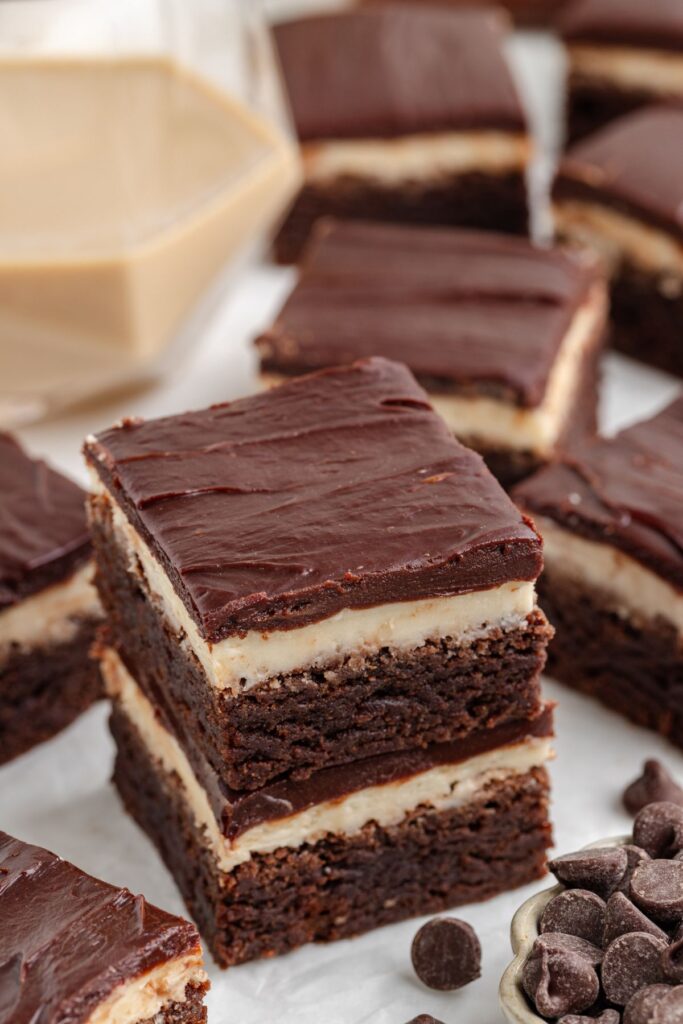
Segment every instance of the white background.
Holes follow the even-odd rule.
[[[285,957],[221,972],[208,960],[213,987],[208,1000],[210,1024],[403,1024],[419,1012],[428,1012],[450,1024],[490,1024],[501,1019],[497,1004],[497,984],[509,957],[508,928],[513,911],[539,884],[457,912],[477,929],[483,948],[483,978],[459,993],[440,995],[423,988],[410,971],[409,948],[418,920],[386,928],[356,940],[304,949]],[[171,912],[183,913],[183,905],[152,845],[124,814],[109,780],[114,750],[106,727],[106,707],[99,705],[58,738],[0,770],[0,827],[28,841],[45,845],[94,874],[140,893]],[[233,398],[255,389],[255,363],[249,340],[268,322],[292,282],[292,272],[262,265],[245,272],[227,296],[214,322],[176,373],[156,388],[21,431],[29,447],[85,482],[79,451],[83,437],[125,415],[155,416]],[[660,756],[683,781],[683,757],[665,742],[561,687],[547,681],[546,696],[558,701],[556,759],[553,768],[553,814],[558,849],[565,851],[601,837],[626,831],[630,824],[619,803],[622,786],[636,774],[645,756]],[[534,121],[547,147],[554,147],[560,104],[561,63],[556,45],[540,36],[525,35],[514,40],[511,54]],[[611,355],[606,363],[601,412],[602,426],[609,431],[659,409],[676,391],[675,381]]]

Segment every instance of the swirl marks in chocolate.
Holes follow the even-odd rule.
[[[10,435],[0,433],[0,609],[13,604],[65,576],[89,556],[90,548],[85,512],[85,493],[74,483],[40,460],[30,458]]]
[[[154,421],[124,423],[88,443],[85,453],[114,497],[156,553],[205,638],[211,641],[252,629],[264,631],[293,628],[329,617],[345,607],[370,607],[389,602],[457,594],[538,577],[541,564],[541,542],[488,471],[480,457],[456,442],[406,367],[380,358],[297,379],[269,392],[198,412]]]
[[[122,983],[133,980],[154,967],[199,947],[199,936],[194,926],[147,903],[143,898],[93,878],[45,849],[24,843],[0,831],[0,1024],[81,1024]]]

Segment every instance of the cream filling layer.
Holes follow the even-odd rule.
[[[565,577],[606,594],[610,602],[610,609],[625,618],[654,619],[661,618],[674,626],[679,634],[683,633],[683,594],[670,584],[624,552],[608,544],[585,539],[574,534],[547,518],[534,516],[535,522],[544,539],[544,557],[547,573]]]
[[[570,73],[625,89],[643,90],[652,93],[654,97],[683,94],[683,58],[678,54],[649,49],[621,46],[602,46],[576,43],[568,46],[568,54]]]
[[[493,398],[478,398],[430,393],[430,402],[456,435],[466,439],[479,440],[509,449],[533,452],[543,459],[550,456],[570,416],[581,380],[581,370],[586,356],[596,341],[596,335],[603,330],[607,315],[607,297],[605,287],[601,284],[594,287],[589,298],[577,311],[562,343],[555,363],[550,373],[545,394],[541,403],[535,408],[523,409]]]
[[[499,176],[516,171],[524,171],[532,156],[532,143],[526,134],[510,131],[473,131],[414,134],[396,138],[376,139],[328,140],[303,144],[302,153],[305,181],[312,184],[329,184],[342,177],[362,178],[392,186],[407,182],[430,182],[439,177],[478,171]]]
[[[152,1018],[170,1003],[182,1003],[186,1001],[185,988],[190,984],[203,985],[208,979],[203,967],[201,946],[189,953],[158,966],[139,977],[116,987],[105,1001],[96,1008],[87,1020],[87,1024],[132,1024]]]
[[[294,630],[263,632],[253,631],[212,644],[203,638],[158,560],[118,506],[99,484],[100,495],[111,504],[113,526],[118,545],[128,560],[129,572],[137,577],[161,615],[197,658],[212,685],[236,694],[278,675],[329,663],[349,653],[369,653],[383,648],[410,649],[420,646],[431,638],[450,637],[467,641],[498,627],[509,629],[519,627],[535,606],[535,588],[532,582],[515,581],[490,589],[451,597],[392,603],[368,609],[345,609],[327,619]]]
[[[66,580],[55,584],[0,612],[0,657],[9,652],[10,647],[14,645],[28,649],[70,642],[77,634],[82,618],[101,618],[102,612],[93,582],[94,564],[90,561]]]
[[[255,854],[271,852],[283,847],[295,849],[306,843],[314,843],[330,834],[353,835],[371,821],[384,828],[398,824],[419,806],[439,811],[464,805],[474,800],[483,789],[494,783],[543,765],[552,755],[550,738],[533,738],[473,757],[459,763],[439,766],[393,783],[368,787],[342,798],[324,802],[284,818],[257,825],[230,842],[221,832],[205,791],[198,781],[180,745],[158,720],[153,707],[113,650],[108,649],[103,653],[102,670],[108,692],[138,731],[148,751],[168,775],[174,774],[181,782],[185,800],[213,853],[220,871],[229,872]]]
[[[673,298],[683,292],[683,245],[672,236],[633,217],[595,202],[571,199],[555,200],[553,211],[556,230],[560,236],[598,251],[612,274],[616,274],[623,259],[657,277],[659,287],[663,294]]]

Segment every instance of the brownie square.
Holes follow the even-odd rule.
[[[678,0],[578,0],[569,5],[559,24],[567,51],[569,70],[567,116],[569,141],[574,142],[590,134],[617,118],[641,107],[664,100],[680,100],[683,96],[683,8]]]
[[[408,365],[454,433],[469,446],[481,452],[502,484],[508,486],[532,472],[578,436],[596,431],[597,366],[605,332],[607,313],[606,286],[597,261],[584,253],[535,246],[528,241],[486,232],[330,221],[318,224],[301,264],[298,282],[270,328],[257,339],[264,382],[276,383],[295,375],[373,355],[397,359]]]
[[[88,440],[85,451],[96,485],[89,509],[98,563],[97,582],[109,620],[98,654],[113,705],[112,728],[117,746],[115,781],[126,807],[157,844],[218,962],[225,966],[286,951],[304,943],[346,937],[407,916],[494,894],[542,874],[549,837],[546,761],[550,755],[551,715],[540,699],[539,680],[551,631],[536,603],[534,585],[541,568],[540,540],[477,456],[455,440],[405,366],[382,359],[372,359],[302,377],[247,399],[156,421],[129,421]]]
[[[208,985],[198,933],[190,923],[148,904],[143,897],[96,879],[41,847],[29,845],[0,831],[0,996],[3,1018],[9,1024],[27,1024],[40,1020],[81,1024],[114,1021],[123,1024],[203,1024],[207,1020],[203,1000]]]
[[[528,211],[524,177],[530,151],[525,116],[503,54],[504,27],[495,10],[456,10],[400,5],[311,16],[275,26],[275,41],[301,147],[305,182],[275,242],[276,256],[283,262],[296,261],[315,220],[322,215],[390,221],[455,224],[524,233],[528,232]]]
[[[543,536],[545,567],[539,586],[542,602],[557,631],[550,653],[549,670],[562,681],[597,698],[637,723],[657,731],[683,747],[683,657],[681,643],[683,614],[683,398],[679,398],[658,415],[625,430],[612,439],[601,439],[581,447],[556,465],[544,469],[514,490],[514,498],[534,519]]]
[[[11,759],[65,727],[100,695],[101,685],[96,663],[88,653],[102,612],[92,583],[92,553],[85,515],[85,494],[78,486],[39,460],[31,458],[9,434],[0,434],[0,764]]]
[[[611,303],[612,337],[614,346],[631,357],[678,375],[683,374],[683,348],[680,343],[683,320],[683,181],[683,109],[659,105],[629,114],[571,148],[560,164],[553,190],[553,208],[559,237],[593,247],[602,254],[611,271]]]

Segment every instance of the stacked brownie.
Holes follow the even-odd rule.
[[[576,141],[602,127],[612,120],[643,106],[665,100],[683,101],[683,6],[679,0],[575,0],[567,9],[561,23],[561,31],[566,45],[569,69],[568,92],[568,134],[570,141]]]
[[[683,747],[683,438],[683,397],[650,420],[636,425],[611,438],[580,447],[571,457],[545,469],[516,488],[514,499],[532,515],[544,538],[545,570],[539,587],[543,604],[557,632],[550,649],[550,671],[563,681],[598,698],[637,723],[657,730]]]
[[[590,246],[602,253],[611,270],[611,309],[613,345],[628,355],[675,374],[683,375],[683,190],[683,109],[661,105],[628,114],[571,148],[561,163],[553,191],[553,208],[558,234],[564,239]]]
[[[90,506],[100,589],[111,633],[101,652],[103,672],[114,703],[112,726],[118,749],[115,780],[125,804],[160,849],[218,962],[227,965],[285,951],[306,942],[342,938],[416,914],[492,895],[542,874],[549,837],[546,771],[552,722],[538,690],[550,628],[536,604],[534,583],[541,569],[541,541],[487,470],[480,457],[456,442],[406,368],[380,358],[301,378],[251,398],[157,421],[128,421],[87,441],[86,454],[97,487]]]
[[[0,1021],[9,1024],[205,1024],[206,1012],[203,1001],[208,986],[198,932],[190,923],[158,909],[125,889],[117,888],[87,874],[43,848],[31,846],[0,831]]]
[[[93,570],[91,545],[86,522],[84,491],[40,460],[32,459],[10,435],[0,433],[0,763],[6,762],[63,729],[100,696],[101,685],[98,667],[88,654],[102,613],[92,579]]]
[[[531,150],[525,116],[504,56],[504,24],[496,10],[450,10],[429,5],[398,5],[306,17],[275,26],[275,40],[303,155],[304,184],[275,241],[277,259],[284,262],[296,261],[316,219],[322,215],[402,222],[462,225],[525,234],[529,231],[525,174]]]
[[[325,221],[318,224],[300,269],[299,281],[270,329],[257,339],[263,378],[268,384],[330,365],[340,365],[361,357],[379,355],[404,361],[429,393],[430,401],[461,441],[481,452],[504,487],[532,472],[577,437],[596,431],[597,366],[603,343],[607,314],[606,286],[596,260],[558,248],[538,248],[526,240],[487,232]]]
[[[541,26],[553,24],[562,10],[570,4],[572,0],[501,0],[500,4],[494,5],[505,8],[520,25]],[[434,5],[473,7],[492,7],[490,0],[430,0]],[[396,2],[396,0],[360,0],[366,3],[379,3]],[[417,0],[404,0],[414,4]]]

